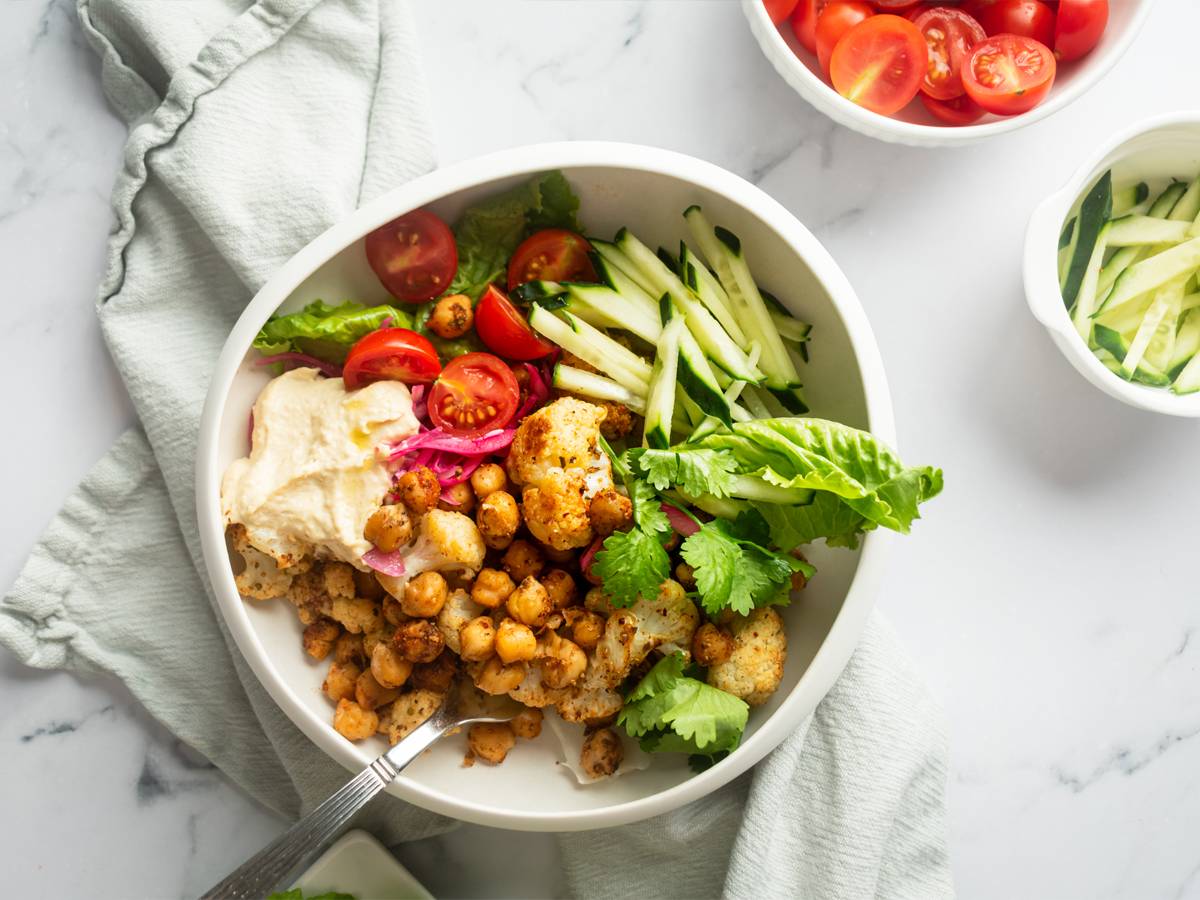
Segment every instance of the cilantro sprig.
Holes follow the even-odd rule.
[[[626,482],[633,510],[634,526],[626,531],[616,531],[604,541],[603,548],[596,555],[592,570],[603,582],[604,588],[614,606],[627,607],[636,602],[639,596],[653,598],[670,573],[670,559],[663,545],[672,528],[653,487],[641,480],[632,478]]]

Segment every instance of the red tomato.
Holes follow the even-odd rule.
[[[796,5],[797,0],[763,0],[764,5],[772,22],[777,25],[789,17]]]
[[[1028,111],[1040,103],[1047,95],[1054,81],[1056,66],[1054,55],[1048,47],[1033,39],[1014,35],[997,35],[977,45],[963,69],[963,79],[966,90],[972,99],[987,111],[1001,115],[1012,115]]]
[[[898,14],[918,4],[919,0],[872,0],[874,6],[881,11],[897,11]]]
[[[966,94],[947,100],[938,100],[923,93],[919,96],[923,104],[934,117],[947,124],[954,125],[966,125],[974,122],[984,115],[985,111]]]
[[[985,11],[999,0],[964,0],[960,8],[978,21],[981,21]]]
[[[1048,46],[1053,46],[1055,34],[1055,13],[1047,4],[1038,0],[999,0],[983,11],[979,21],[988,35],[1005,34],[1014,34],[1032,38]]]
[[[585,238],[571,231],[563,229],[546,229],[535,233],[520,244],[514,252],[508,266],[507,284],[509,292],[522,283],[537,280],[566,281],[595,281],[597,277],[588,256],[591,246]]]
[[[365,251],[369,264],[386,289],[396,298],[413,303],[423,302],[442,294],[455,274],[457,266],[457,251],[453,235],[449,227],[433,213],[423,210],[416,210],[394,220],[368,234],[365,239]]]
[[[828,4],[819,16],[816,29],[816,40],[817,54],[822,69],[828,77],[830,59],[834,48],[841,37],[855,25],[874,15],[874,8],[863,0],[835,0]]]
[[[828,0],[799,0],[790,17],[790,24],[796,38],[805,49],[814,54],[817,52],[816,41],[816,28],[819,16]]]
[[[435,425],[456,436],[475,437],[509,424],[518,408],[519,388],[511,371],[503,361],[490,353],[472,352],[452,359],[446,366],[430,391],[428,404],[429,414]]]
[[[353,345],[347,357],[343,370],[344,385],[349,389],[354,389],[371,382],[381,380],[395,380],[410,384],[433,381],[442,369],[435,348],[424,336],[405,328],[382,328],[365,335]]]
[[[1086,55],[1099,41],[1107,25],[1109,10],[1108,0],[1060,0],[1053,44],[1057,57],[1063,60],[1074,60]]]
[[[962,67],[974,46],[986,37],[984,30],[974,18],[958,10],[947,7],[935,7],[919,13],[913,24],[922,32],[929,56],[920,90],[934,99],[948,100],[963,94]]]
[[[928,55],[921,31],[911,22],[899,16],[883,14],[871,17],[854,26],[840,39],[833,52],[830,63],[830,76],[833,86],[842,96],[874,112],[889,115],[900,110],[916,95],[925,73]]]
[[[489,349],[509,359],[520,360],[531,360],[544,357],[553,352],[554,346],[538,337],[521,313],[495,285],[489,285],[475,309],[475,329],[480,338]]]

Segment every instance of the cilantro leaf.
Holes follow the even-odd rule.
[[[665,534],[671,532],[670,520],[662,509],[662,505],[655,491],[646,482],[634,479],[626,483],[633,510],[634,519],[638,528],[650,534]]]
[[[735,484],[737,461],[732,453],[722,450],[682,446],[677,448],[664,450],[652,449],[641,450],[633,460],[654,487],[661,491],[674,487],[691,496],[711,495],[719,498],[729,496]]]
[[[738,744],[747,721],[749,707],[741,699],[683,674],[685,660],[682,653],[675,653],[660,660],[627,697],[618,721],[632,737],[638,738],[647,752],[676,752],[714,754],[734,749]]]
[[[670,575],[670,560],[660,540],[653,533],[636,526],[628,531],[616,531],[605,539],[602,549],[596,554],[591,571],[602,580],[603,588],[615,607],[627,607],[636,602],[639,596],[651,598],[657,595],[660,586]]]
[[[745,512],[736,522],[718,519],[703,524],[700,529],[683,542],[681,552],[684,559],[693,568],[701,603],[708,614],[714,615],[726,608],[744,616],[757,607],[788,603],[791,574],[800,571],[810,577],[816,572],[811,566],[791,556],[770,550],[748,539],[762,529],[754,519],[747,520]]]

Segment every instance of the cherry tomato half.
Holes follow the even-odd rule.
[[[815,54],[817,50],[816,39],[816,28],[819,16],[828,0],[799,0],[790,17],[790,25],[796,38],[802,46],[810,52]]]
[[[964,0],[960,7],[962,11],[970,15],[978,21],[982,21],[985,11],[999,0]]]
[[[949,125],[967,125],[976,121],[984,115],[985,111],[966,94],[947,100],[938,100],[923,93],[919,96],[923,104],[934,117]]]
[[[816,32],[817,55],[823,72],[828,76],[830,60],[834,48],[842,36],[854,26],[875,14],[873,7],[863,0],[835,0],[827,5],[818,17]]]
[[[790,16],[796,5],[797,0],[763,0],[764,5],[771,20],[774,24],[778,25]]]
[[[508,359],[524,361],[542,358],[554,352],[554,346],[537,336],[522,314],[500,290],[490,284],[475,308],[475,329],[483,343],[494,352]]]
[[[453,235],[446,223],[427,210],[416,210],[398,218],[369,233],[365,239],[365,251],[369,265],[387,290],[400,300],[412,303],[424,302],[441,294],[452,280],[457,268],[457,251]]]
[[[507,287],[510,292],[520,284],[536,280],[565,281],[596,281],[597,277],[588,256],[591,246],[586,239],[574,232],[563,229],[546,229],[534,233],[519,245],[511,257],[507,272]]]
[[[395,380],[410,384],[429,382],[435,379],[441,370],[439,358],[431,343],[423,336],[406,328],[382,328],[365,335],[353,345],[347,357],[343,370],[344,384],[349,389],[355,389],[368,383],[380,380]]]
[[[1060,0],[1053,43],[1056,55],[1063,60],[1075,60],[1085,55],[1097,45],[1106,27],[1109,13],[1108,0]]]
[[[830,63],[830,78],[835,89],[844,97],[872,111],[886,115],[899,111],[917,94],[926,70],[928,53],[921,31],[911,22],[899,16],[883,14],[874,16],[853,27],[840,39],[833,52]]]
[[[963,79],[968,95],[985,110],[1000,115],[1012,115],[1028,111],[1039,104],[1049,92],[1055,78],[1056,64],[1054,55],[1048,47],[1033,39],[1014,35],[999,35],[987,39],[976,46],[963,69]]]
[[[922,32],[928,53],[926,69],[921,86],[922,93],[936,99],[949,100],[966,92],[962,82],[962,67],[974,46],[986,37],[985,31],[975,19],[959,10],[946,7],[935,7],[922,11],[914,20],[914,25]]]
[[[919,0],[872,0],[874,6],[881,11],[894,11],[899,14],[918,4]]]
[[[1007,33],[1019,35],[1032,38],[1048,46],[1053,46],[1055,37],[1055,14],[1052,8],[1039,0],[998,0],[983,10],[979,21],[988,36]]]
[[[489,353],[473,352],[455,358],[448,362],[430,391],[428,404],[429,414],[434,424],[451,434],[462,437],[475,437],[509,424],[518,409],[519,388],[513,373],[501,359]]]

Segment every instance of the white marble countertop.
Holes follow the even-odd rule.
[[[752,39],[735,3],[439,3],[418,3],[442,162],[531,141],[601,137],[664,146],[711,160],[759,184],[786,205],[824,241],[856,287],[873,323],[888,368],[905,455],[944,466],[948,488],[892,562],[890,585],[880,600],[947,707],[951,731],[950,838],[957,886],[964,897],[1200,897],[1200,608],[1195,571],[1200,489],[1194,462],[1200,424],[1139,413],[1103,396],[1074,373],[1024,306],[1020,261],[1025,222],[1035,204],[1064,181],[1095,143],[1145,115],[1196,106],[1194,59],[1200,4],[1163,0],[1124,61],[1090,94],[1046,122],[974,148],[934,151],[887,146],[842,129],[813,111],[775,76]],[[124,133],[98,91],[96,62],[80,36],[69,2],[31,0],[0,6],[0,260],[9,285],[2,345],[14,382],[0,467],[5,474],[0,579],[6,586],[66,493],[131,420],[131,410],[99,336],[92,305],[110,219],[107,202]],[[0,867],[13,897],[174,897],[195,895],[282,827],[155,723],[113,681],[30,671],[0,652]],[[406,850],[404,861],[443,895],[552,893],[558,876],[545,838],[472,829]]]

